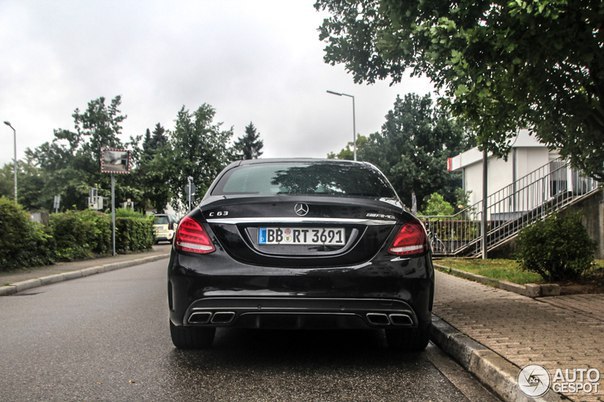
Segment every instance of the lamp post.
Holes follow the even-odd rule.
[[[352,104],[353,126],[353,158],[355,162],[357,160],[356,143],[356,127],[355,106],[355,99],[353,95],[348,95],[350,94],[336,92],[329,90],[326,91],[326,92],[333,95],[350,97],[352,100]]]
[[[17,203],[17,168],[18,170],[17,163],[17,154],[16,135],[16,131],[9,121],[4,121],[4,124],[8,126],[13,130],[14,138],[14,195],[15,203]]]

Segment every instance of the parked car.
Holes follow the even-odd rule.
[[[177,225],[177,221],[175,217],[171,215],[167,214],[155,214],[154,217],[153,229],[154,231],[154,240],[156,244],[162,241],[167,241],[172,242],[176,229]]]
[[[390,347],[415,351],[425,349],[429,339],[434,288],[434,274],[429,243],[423,224],[404,207],[390,184],[378,169],[367,163],[333,160],[242,160],[226,167],[216,178],[199,206],[182,219],[177,230],[168,267],[168,291],[171,338],[177,348],[206,348],[212,345],[216,327],[291,329],[334,329],[338,328],[384,330]]]

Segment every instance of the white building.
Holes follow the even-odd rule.
[[[512,148],[507,160],[493,157],[491,153],[488,154],[488,194],[492,194],[509,186],[519,179],[559,158],[558,152],[549,151],[547,147],[530,134],[529,130],[523,129],[513,141]],[[462,171],[463,189],[470,193],[470,206],[482,200],[482,161],[483,153],[477,148],[473,148],[448,160],[448,171]]]

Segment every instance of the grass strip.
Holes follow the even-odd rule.
[[[435,263],[467,272],[498,280],[503,280],[517,284],[538,283],[544,282],[540,275],[535,273],[522,270],[518,263],[514,260],[506,259],[486,259],[488,260],[476,259],[446,258],[435,260]]]

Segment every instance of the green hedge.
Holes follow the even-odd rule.
[[[116,249],[118,253],[126,253],[151,249],[154,241],[153,232],[153,222],[152,218],[141,216],[139,217],[116,217]]]
[[[70,211],[50,215],[49,223],[47,227],[31,221],[26,211],[9,199],[0,196],[0,267],[0,271],[23,267],[27,267],[51,264],[55,261],[71,261],[91,258],[110,254],[112,249],[111,215],[90,210],[78,211]],[[118,210],[116,214],[116,252],[125,253],[151,249],[153,244],[153,219],[130,211]]]
[[[69,211],[62,213],[52,214],[50,217],[50,227],[56,243],[56,254],[57,260],[64,261],[68,261],[91,258],[97,255],[105,255],[111,251],[111,221],[109,216],[105,214],[90,210],[82,211]]]
[[[0,197],[0,271],[3,271],[16,268],[51,264],[53,261],[53,251],[54,247],[52,238],[42,225],[30,221],[28,214],[15,202],[4,197]]]

